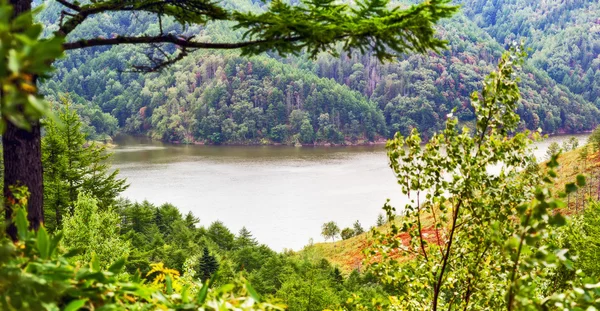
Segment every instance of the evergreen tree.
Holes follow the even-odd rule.
[[[210,254],[208,248],[204,247],[202,256],[200,260],[198,273],[203,283],[210,278],[219,268],[219,264],[214,256]]]
[[[355,235],[359,235],[365,232],[359,221],[358,220],[353,224],[353,228]]]
[[[235,235],[220,221],[214,221],[210,226],[207,231],[207,236],[218,245],[220,249],[225,250],[231,250],[234,246]]]
[[[342,274],[340,269],[337,267],[335,267],[332,272],[332,277],[336,284],[343,284],[344,278]]]
[[[42,142],[42,151],[43,149],[42,159],[43,163],[47,163],[44,173],[44,178],[45,190],[44,194],[46,207],[46,226],[51,230],[60,228],[62,221],[62,217],[67,206],[69,206],[68,185],[66,182],[67,160],[66,154],[67,148],[63,136],[60,134],[57,126],[48,126],[46,130],[46,135]]]
[[[379,214],[376,222],[376,225],[380,227],[381,226],[385,225],[386,223],[385,216],[384,218],[383,214]]]
[[[75,203],[80,192],[89,193],[97,202],[99,209],[105,209],[116,202],[118,195],[128,187],[125,180],[117,178],[118,170],[111,171],[110,166],[107,162],[111,155],[104,146],[100,146],[93,142],[89,143],[85,134],[81,132],[82,123],[76,111],[71,109],[69,97],[61,97],[62,106],[58,111],[58,122],[49,119],[46,125],[46,134],[42,141],[44,167],[46,216],[53,221],[48,224],[50,228],[59,229],[61,225],[61,220],[65,213],[74,214]]]
[[[258,244],[256,240],[252,235],[250,231],[244,226],[240,230],[236,239],[236,245],[239,249],[240,248],[251,246],[255,246]]]
[[[184,220],[185,222],[187,227],[191,230],[195,230],[196,228],[196,223],[197,225],[200,221],[200,219],[194,216],[192,212],[190,210],[186,215]]]

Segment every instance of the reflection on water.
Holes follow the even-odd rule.
[[[121,170],[121,176],[127,178],[130,185],[123,196],[136,201],[147,200],[156,204],[167,202],[174,204],[184,213],[191,211],[201,219],[201,224],[206,226],[219,219],[236,232],[243,226],[247,227],[259,241],[277,250],[285,248],[300,249],[312,238],[316,241],[321,241],[320,228],[324,222],[334,220],[342,227],[350,226],[358,219],[366,229],[373,225],[386,198],[390,198],[393,206],[400,207],[406,203],[388,166],[384,146],[326,147],[252,146],[227,146],[171,145],[142,138],[120,137],[114,150],[113,165]],[[561,143],[569,136],[557,136],[536,144],[536,156],[542,160],[550,143],[554,141]],[[587,135],[577,135],[583,143]]]

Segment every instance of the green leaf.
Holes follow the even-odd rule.
[[[42,305],[46,311],[60,311],[59,307],[55,304],[57,303],[51,302],[53,303],[42,303]]]
[[[111,272],[117,274],[122,270],[125,265],[126,261],[125,258],[120,258],[111,265],[107,270]]]
[[[63,233],[64,232],[60,231],[51,239],[50,243],[49,252],[49,256],[52,257],[59,244],[62,239],[63,235]]]
[[[36,242],[38,250],[42,259],[48,259],[50,256],[50,239],[43,225],[42,227],[40,227],[37,233],[37,240]]]
[[[584,187],[586,184],[585,176],[584,176],[580,174],[581,175],[577,175],[576,178],[577,185],[580,187]]]
[[[40,99],[33,95],[29,95],[28,97],[28,101],[32,108],[34,108],[38,113],[43,114],[47,109],[47,105],[45,101],[41,99]]]
[[[208,281],[208,286],[209,288],[213,286],[214,282],[219,278],[219,274],[218,269],[211,277]]]
[[[197,300],[198,304],[203,305],[206,300],[208,293],[208,289],[209,287],[207,282],[205,282],[202,287],[198,293]]]
[[[569,183],[565,185],[565,190],[567,194],[569,194],[577,191],[578,187],[574,184],[576,183]]]
[[[83,253],[84,251],[84,249],[80,248],[73,248],[69,250],[68,251],[68,252],[63,255],[62,256],[66,258],[70,258],[78,255]]]
[[[557,214],[551,217],[549,221],[550,224],[558,226],[562,226],[566,225],[566,220],[564,216],[563,216],[559,213],[557,213]]]
[[[64,311],[76,311],[83,307],[87,301],[87,299],[78,299],[80,300],[75,300],[70,302],[63,310]]]
[[[182,288],[180,295],[181,293],[181,301],[184,303],[188,303],[189,301],[189,294],[190,286],[191,285],[187,284]]]
[[[100,262],[95,252],[92,254],[92,258],[90,264],[92,270],[95,271],[100,271]]]
[[[166,288],[166,293],[169,295],[173,294],[173,287],[172,280],[171,276],[167,274],[165,278]]]
[[[78,280],[85,280],[89,281],[94,280],[100,282],[105,282],[107,279],[104,274],[103,272],[89,272],[89,271],[77,275],[76,278]]]
[[[20,68],[20,62],[18,58],[16,50],[12,49],[9,51],[8,58],[8,69],[14,74],[19,74]]]
[[[245,285],[248,292],[253,299],[258,303],[260,303],[260,299],[258,294],[254,288],[248,283],[245,284]]]
[[[21,240],[26,240],[28,235],[29,229],[28,230],[29,223],[27,219],[26,213],[23,208],[18,208],[16,211],[15,226],[17,227],[17,231],[18,235]]]

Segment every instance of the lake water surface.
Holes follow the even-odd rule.
[[[384,146],[316,147],[258,146],[254,147],[222,146],[171,145],[139,138],[122,137],[116,140],[118,146],[114,150],[113,167],[120,169],[120,176],[127,178],[130,187],[123,193],[124,197],[134,201],[147,200],[153,204],[172,203],[184,213],[190,211],[201,219],[201,225],[206,226],[216,220],[221,220],[235,233],[244,225],[251,231],[257,240],[278,251],[285,248],[297,250],[306,245],[311,237],[316,242],[324,240],[320,235],[321,225],[328,221],[336,221],[341,228],[350,226],[358,219],[366,230],[374,225],[384,203],[389,197],[393,206],[402,207],[406,202],[388,164]],[[543,158],[549,144],[554,141],[561,143],[570,136],[556,136],[536,144],[536,157]],[[588,135],[576,135],[583,144]]]

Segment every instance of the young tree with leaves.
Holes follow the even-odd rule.
[[[556,176],[557,154],[550,159],[546,175],[540,170],[529,147],[532,142],[528,133],[513,134],[521,119],[515,112],[520,98],[516,75],[525,55],[521,48],[515,48],[512,53],[506,53],[500,61],[497,71],[491,73],[484,82],[482,92],[472,94],[472,102],[477,118],[475,129],[458,128],[458,120],[449,114],[445,131],[434,136],[423,146],[417,130],[405,138],[398,134],[387,145],[390,164],[404,193],[414,199],[402,209],[402,225],[397,225],[392,220],[389,232],[376,232],[374,247],[367,253],[374,262],[372,269],[388,285],[403,288],[402,298],[391,302],[395,310],[549,310],[555,305],[567,310],[581,310],[598,302],[584,298],[598,285],[576,285],[566,292],[545,296],[541,293],[539,284],[549,277],[546,267],[571,263],[567,251],[545,243],[555,233],[553,229],[565,225],[565,218],[554,210],[565,206],[563,202],[554,198],[550,190]],[[577,176],[577,183],[568,183],[561,198],[585,185],[584,176]],[[395,209],[388,204],[383,207],[391,220],[396,216]],[[410,262],[404,264],[397,259],[399,254],[411,257]],[[490,172],[489,167],[499,166],[499,172]]]
[[[336,237],[340,234],[340,229],[337,224],[333,221],[331,221],[324,224],[323,223],[321,235],[327,240],[331,238],[334,242]]]
[[[41,26],[32,24],[32,0],[9,0],[14,10],[2,5],[2,23],[14,27],[6,27],[1,33],[3,45],[0,51],[5,62],[0,62],[0,79],[4,92],[1,103],[2,122],[6,130],[3,136],[5,171],[5,198],[11,199],[10,186],[20,182],[29,188],[32,195],[29,205],[31,225],[36,228],[43,220],[43,192],[41,154],[41,138],[39,118],[48,111],[36,88],[36,77],[49,74],[51,64],[65,51],[98,46],[111,46],[129,44],[149,46],[148,62],[134,65],[138,71],[155,71],[172,64],[198,49],[241,49],[243,55],[253,55],[272,50],[282,55],[298,53],[303,50],[314,56],[323,51],[335,51],[336,44],[341,43],[345,52],[371,50],[380,59],[391,59],[396,55],[411,52],[424,52],[445,48],[445,42],[435,37],[434,23],[455,13],[458,8],[449,4],[450,0],[430,0],[404,9],[390,6],[389,0],[361,0],[353,6],[329,0],[306,0],[297,6],[280,1],[271,2],[268,11],[259,14],[227,10],[218,3],[204,0],[177,1],[159,0],[122,1],[112,0],[85,2],[57,0],[64,8],[59,18],[60,26],[49,39],[40,39]],[[140,34],[101,34],[94,38],[76,38],[73,32],[88,19],[99,14],[116,14],[121,12],[146,13],[157,17],[159,32]],[[200,24],[218,20],[233,22],[232,30],[245,29],[244,41],[223,43],[200,41],[184,33],[163,33],[162,19],[172,19],[183,25]],[[177,47],[175,55],[164,52],[166,46]],[[9,209],[5,212],[10,218],[13,212]],[[27,36],[15,36],[23,32]],[[17,55],[16,51],[28,51]],[[13,228],[10,233],[16,238]]]
[[[547,151],[546,152],[546,156],[549,160],[553,156],[561,152],[562,152],[562,148],[560,146],[557,142],[552,142],[548,147]]]
[[[127,257],[131,248],[129,242],[124,240],[120,234],[119,224],[121,223],[121,218],[119,214],[112,210],[103,210],[99,208],[98,201],[90,195],[82,192],[74,203],[74,214],[67,214],[64,219],[64,225],[61,231],[64,236],[64,244],[67,249],[77,249],[80,251],[76,256],[72,258],[73,263],[89,263],[95,255],[101,264],[106,268],[117,259]]]
[[[579,145],[579,140],[574,136],[570,136],[569,139],[563,142],[563,148],[562,148],[564,151],[568,151],[577,149]]]

